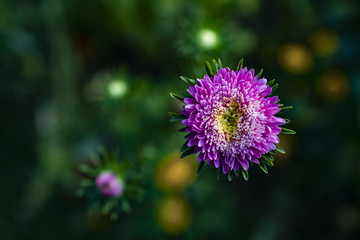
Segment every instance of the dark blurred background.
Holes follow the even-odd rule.
[[[22,0],[10,1],[0,0],[0,28],[1,156],[0,239],[294,239],[360,239],[360,67],[359,1],[341,0],[226,0],[222,1],[140,0]],[[183,141],[183,134],[176,132],[179,124],[170,124],[167,111],[180,111],[181,105],[170,98],[169,92],[182,93],[186,86],[177,76],[182,75],[195,78],[204,76],[204,61],[219,57],[228,67],[235,68],[240,58],[244,58],[244,65],[259,71],[263,67],[265,77],[279,81],[278,94],[285,105],[293,105],[294,109],[285,115],[293,120],[289,127],[296,130],[298,134],[282,136],[280,145],[288,153],[275,156],[275,164],[266,175],[254,166],[249,170],[250,178],[246,183],[241,177],[228,182],[226,176],[216,181],[217,169],[204,167],[199,177],[193,178],[198,164],[194,157],[179,161],[179,148]],[[86,215],[87,201],[75,195],[82,177],[77,170],[79,164],[87,162],[98,146],[104,146],[109,150],[119,147],[121,157],[129,157],[141,168],[146,194],[142,202],[131,202],[132,214],[120,214],[118,221],[112,223],[107,216]]]

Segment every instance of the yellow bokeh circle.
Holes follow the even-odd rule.
[[[310,52],[303,44],[299,43],[290,43],[283,45],[279,50],[278,55],[278,59],[281,66],[288,71],[292,73],[302,73],[306,72],[312,68],[313,64],[313,60],[312,56]]]
[[[190,157],[180,158],[180,153],[173,153],[163,159],[155,173],[155,183],[158,188],[166,191],[173,192],[180,191],[190,185],[194,180],[196,176],[196,161]]]
[[[174,235],[183,233],[188,229],[191,223],[192,219],[192,212],[189,203],[185,199],[178,196],[167,196],[159,202],[159,205],[157,214],[158,222],[163,231]]]

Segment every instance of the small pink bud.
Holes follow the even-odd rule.
[[[104,196],[108,197],[112,197],[121,196],[123,192],[123,188],[124,188],[123,184],[116,175],[110,172],[104,172],[102,173],[96,177],[95,182],[98,188]]]

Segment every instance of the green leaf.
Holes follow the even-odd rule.
[[[275,143],[276,149],[277,151],[283,154],[285,154],[285,151],[280,147],[276,144]]]
[[[258,79],[260,79],[263,73],[263,69],[262,68],[258,74]]]
[[[243,68],[243,59],[241,59],[238,64],[237,69],[236,67],[236,71],[238,71]]]
[[[174,93],[170,93],[170,95],[172,98],[183,102],[185,98],[184,96],[181,96]]]
[[[290,119],[283,119],[285,120],[285,124],[286,124],[290,123]]]
[[[247,181],[248,181],[249,177],[248,171],[241,169],[243,178]]]
[[[289,110],[293,109],[293,106],[289,106],[285,107],[281,107],[281,109],[279,113],[282,113]]]
[[[229,171],[228,174],[228,180],[231,181],[232,181],[234,173],[233,175],[233,171]]]
[[[296,132],[295,131],[290,129],[284,128],[281,127],[281,133],[286,134],[296,134]]]
[[[187,146],[188,142],[187,140],[182,146],[180,150],[180,154],[181,153],[187,150],[189,147]]]
[[[261,163],[258,165],[263,172],[267,174],[268,172],[266,165],[262,163]]]
[[[274,83],[275,81],[275,79],[273,79],[269,81],[268,80],[267,85],[271,87]]]
[[[197,81],[190,78],[184,76],[180,76],[180,79],[184,81],[186,84],[190,85],[194,85],[198,82]]]
[[[205,61],[205,69],[207,73],[211,78],[212,76],[213,78],[214,74],[212,70],[211,66],[209,62]]]
[[[177,131],[181,132],[185,132],[185,131],[187,127],[184,127],[177,130]]]
[[[194,146],[190,148],[185,151],[181,154],[180,158],[183,158],[194,153],[195,146]]]
[[[171,116],[170,122],[173,122],[183,120],[187,118],[187,117],[181,114],[178,114],[178,115],[174,113],[170,112],[169,113],[170,117]]]
[[[205,163],[205,161],[201,161],[199,164],[196,174],[196,176],[198,176],[203,167]]]
[[[272,161],[270,159],[263,155],[260,160],[261,160],[261,162],[269,166],[273,166],[274,165]]]

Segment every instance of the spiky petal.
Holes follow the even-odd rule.
[[[277,96],[269,97],[273,89],[268,86],[265,78],[258,79],[254,74],[254,69],[249,70],[245,67],[237,71],[233,71],[228,68],[220,68],[218,72],[212,77],[205,75],[203,79],[197,79],[198,83],[189,87],[188,92],[192,97],[184,99],[185,104],[182,113],[186,118],[181,122],[187,127],[185,131],[190,133],[187,137],[188,147],[194,146],[194,152],[199,153],[198,160],[207,162],[217,168],[222,167],[222,171],[225,173],[232,170],[237,170],[241,167],[246,171],[249,167],[249,161],[259,165],[259,159],[262,155],[276,148],[275,144],[280,142],[277,136],[281,131],[280,125],[285,124],[285,120],[275,116],[280,110]]]

